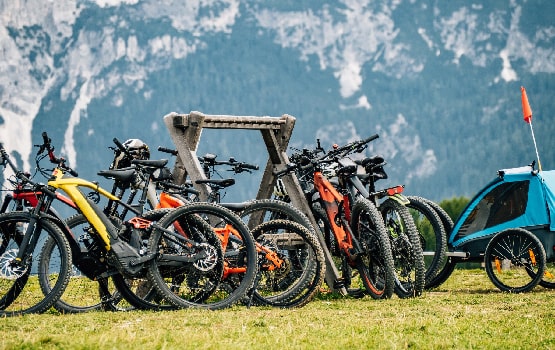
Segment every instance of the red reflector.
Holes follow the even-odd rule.
[[[403,192],[403,186],[397,186],[395,187],[394,187],[387,189],[387,194],[390,196],[397,194],[399,194]]]

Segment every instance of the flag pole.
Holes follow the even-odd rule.
[[[542,168],[539,156],[538,149],[536,143],[536,141],[532,125],[532,122],[530,122],[530,127],[534,144],[536,155],[536,156],[538,160],[538,168],[541,173],[542,169]]]
[[[521,85],[521,98],[523,111],[523,115],[524,121],[530,125],[533,141],[538,162],[538,168],[541,173],[542,169],[542,168],[539,156],[539,154],[534,133],[532,123],[532,112],[527,96],[525,88]]]

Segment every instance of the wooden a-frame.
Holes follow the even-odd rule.
[[[203,128],[222,129],[247,129],[260,131],[268,152],[269,158],[265,168],[256,198],[263,199],[271,197],[276,179],[273,172],[285,169],[289,161],[286,152],[295,123],[295,117],[288,115],[277,117],[214,115],[206,115],[200,112],[193,111],[187,114],[170,113],[163,118],[178,153],[173,172],[176,183],[183,183],[188,175],[196,188],[200,192],[200,200],[206,200],[210,192],[210,186],[202,184],[195,184],[195,181],[206,177],[196,154]],[[317,224],[306,201],[299,183],[295,175],[289,172],[282,180],[293,205],[304,213],[310,220],[316,232],[324,251],[326,263],[326,271],[325,280],[329,287],[334,289],[334,282],[339,279],[339,273],[326,246]],[[337,290],[344,295],[348,295],[346,289],[342,287]]]

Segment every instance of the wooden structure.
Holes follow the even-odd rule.
[[[218,115],[206,115],[200,112],[194,111],[187,114],[170,113],[164,117],[164,121],[178,152],[178,155],[174,169],[174,178],[179,183],[183,183],[188,175],[193,182],[206,177],[196,154],[203,128],[222,129],[242,129],[259,130],[267,149],[269,158],[265,168],[256,199],[265,199],[271,197],[276,179],[273,172],[285,169],[289,161],[286,152],[295,123],[295,118],[289,115],[278,117],[242,116]],[[331,259],[331,255],[326,246],[309,206],[304,197],[303,192],[295,175],[291,173],[281,178],[293,205],[307,215],[316,230],[324,252],[326,261],[326,282],[330,288],[334,289],[334,282],[339,279],[339,274]],[[200,191],[200,200],[206,200],[211,190],[208,185],[195,184],[196,189]],[[340,293],[347,295],[345,288],[338,288]]]

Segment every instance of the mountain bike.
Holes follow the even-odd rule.
[[[330,251],[335,257],[342,273],[341,278],[333,282],[335,288],[344,287],[349,289],[353,283],[352,268],[358,270],[362,284],[370,296],[375,299],[390,298],[393,294],[395,283],[395,274],[393,257],[389,237],[382,216],[372,201],[362,196],[352,197],[346,187],[334,185],[324,174],[327,164],[335,163],[337,153],[332,150],[318,157],[313,153],[309,156],[291,157],[292,163],[288,164],[285,169],[275,172],[275,176],[279,177],[291,172],[298,172],[298,177],[305,178],[311,175],[310,186],[314,190],[308,190],[307,200],[312,204],[314,217],[321,225],[321,229],[329,246]],[[350,172],[352,168],[337,170],[341,172]]]
[[[179,210],[177,214],[173,213],[167,215],[175,219],[167,228],[184,237],[188,237],[193,233],[190,228],[191,224],[202,224],[205,230],[213,231],[213,227],[225,227],[233,231],[235,236],[240,238],[240,242],[230,242],[226,247],[226,256],[232,255],[242,264],[242,272],[238,273],[232,285],[225,286],[214,276],[210,280],[197,271],[182,271],[178,268],[166,271],[166,275],[156,272],[138,281],[134,281],[130,288],[122,292],[125,297],[135,301],[138,307],[156,309],[167,309],[172,307],[164,302],[169,301],[179,307],[187,307],[190,301],[204,305],[208,308],[215,309],[226,307],[240,300],[249,290],[256,272],[251,270],[257,261],[253,258],[254,244],[251,234],[238,216],[223,207],[206,203],[195,203]],[[137,202],[131,206],[141,213],[144,206],[148,204],[147,197],[151,184],[162,179],[167,161],[143,160],[136,160],[135,154],[114,138],[116,146],[114,160],[110,170],[100,171],[99,175],[115,179],[113,190],[119,189],[121,195],[129,189],[128,203],[132,203],[138,193],[142,193]],[[130,207],[120,206],[121,202],[109,202],[104,211],[111,216],[124,220]],[[149,244],[159,252],[176,249],[164,236],[154,236],[149,238]],[[151,218],[158,218],[155,213],[173,211],[171,209],[161,209],[144,213]],[[117,166],[126,166],[132,164],[132,168],[117,169]],[[223,270],[230,259],[226,257],[226,262],[222,258]],[[131,146],[139,140],[129,140],[124,143],[126,145],[131,141]],[[220,240],[211,242],[222,248]],[[169,293],[171,298],[163,297]],[[180,219],[186,213],[186,219]]]
[[[50,145],[50,139],[43,132],[43,142],[39,154],[46,150],[51,162],[56,165],[47,186],[40,187],[43,194],[39,199],[36,210],[43,211],[49,206],[55,196],[55,190],[59,188],[64,191],[86,218],[90,225],[91,243],[85,259],[73,261],[81,271],[89,274],[89,278],[111,276],[119,291],[128,288],[126,279],[132,279],[143,276],[148,272],[157,273],[167,273],[168,278],[182,278],[183,270],[197,272],[216,285],[223,270],[223,258],[218,239],[202,220],[183,212],[181,216],[174,213],[168,213],[157,222],[153,222],[145,216],[137,216],[124,222],[120,222],[107,217],[91,198],[84,194],[79,188],[90,188],[93,198],[102,196],[118,203],[133,212],[139,212],[96,184],[76,177],[67,176],[77,174],[66,165],[64,158],[56,158]],[[190,299],[171,300],[174,305],[184,307],[214,307],[227,306],[238,300],[240,296],[213,304],[209,304],[197,301],[194,294]],[[169,252],[148,249],[147,242],[151,237],[154,233],[158,238],[162,237],[173,250]],[[177,219],[191,224],[187,228],[192,233],[188,238],[173,232],[172,225]],[[71,231],[58,218],[57,223],[64,231],[64,236],[73,237]],[[70,243],[72,251],[79,252],[79,247],[74,238]],[[42,290],[49,291],[51,284],[47,282],[41,284]],[[41,254],[45,263],[51,260],[47,255]],[[250,257],[255,258],[254,245]],[[140,164],[153,165],[146,161]],[[2,215],[15,215],[13,212]],[[250,278],[254,278],[254,274],[249,274]],[[181,271],[179,276],[177,270]]]
[[[207,186],[211,189],[208,201],[217,203],[237,213],[248,224],[254,236],[259,254],[259,272],[251,295],[255,304],[268,305],[278,307],[301,307],[310,301],[318,291],[324,277],[325,267],[322,249],[314,233],[308,229],[311,225],[306,216],[293,206],[279,201],[267,200],[253,200],[241,203],[226,203],[221,201],[221,191],[235,184],[234,178],[218,179],[212,178],[218,167],[226,166],[236,174],[258,169],[256,165],[236,161],[233,157],[228,161],[217,161],[215,155],[209,154],[199,158],[207,178],[195,182]],[[157,183],[162,189],[157,207],[177,207],[193,199],[183,198],[181,191],[186,190],[188,186],[180,186],[168,181],[161,181]],[[176,154],[175,151],[160,147],[160,151]],[[227,277],[225,270],[223,275]]]
[[[428,282],[437,274],[445,257],[446,237],[444,226],[438,215],[436,208],[431,201],[419,196],[403,196],[404,186],[397,186],[377,192],[376,181],[388,178],[384,168],[387,163],[383,157],[378,155],[361,159],[355,159],[354,163],[364,171],[358,171],[357,176],[350,181],[358,184],[351,187],[353,192],[357,192],[368,198],[373,198],[384,216],[386,224],[395,235],[392,242],[392,250],[399,249],[396,254],[398,263],[398,273],[405,281],[398,285],[396,291],[399,296],[419,295]],[[348,147],[357,150],[364,146],[364,139]],[[368,191],[361,189],[359,181],[367,187]],[[422,263],[414,257],[422,254]],[[377,200],[387,196],[386,200],[381,203]],[[413,249],[415,253],[408,253]],[[420,270],[424,271],[423,277]]]
[[[362,197],[371,201],[378,209],[382,216],[388,233],[395,266],[395,293],[403,298],[421,295],[424,285],[424,265],[419,236],[413,221],[405,205],[409,202],[401,194],[404,186],[396,186],[377,191],[374,185],[376,177],[386,173],[377,171],[361,173],[360,168],[376,169],[380,164],[375,160],[384,158],[379,157],[359,159],[351,159],[350,153],[361,153],[368,143],[378,138],[377,134],[366,139],[352,142],[341,147],[334,145],[333,149],[326,153],[317,140],[317,148],[311,151],[305,150],[291,156],[292,160],[307,158],[314,158],[323,152],[328,160],[327,168],[323,169],[327,174],[337,180],[332,180],[336,188],[349,195],[352,201]],[[307,192],[307,198],[314,202],[315,189],[305,185]],[[327,241],[331,244],[332,239],[328,233]],[[301,173],[300,178],[307,179],[306,175]],[[383,197],[387,199],[380,202]],[[323,216],[316,213],[319,218]],[[346,270],[344,275],[349,274]],[[333,251],[338,249],[332,248]]]
[[[53,305],[60,312],[68,313],[83,312],[102,309],[107,310],[111,310],[128,309],[124,299],[119,296],[115,287],[111,281],[107,278],[99,278],[95,281],[90,280],[72,263],[70,278],[68,283],[62,295]],[[27,211],[37,206],[38,200],[42,193],[17,178],[9,179],[15,189],[5,195],[0,212],[4,213],[8,211]],[[43,256],[53,256],[56,248],[53,240],[48,240],[40,250]],[[76,206],[69,198],[55,191],[57,202],[63,203],[75,210]],[[66,224],[74,232],[73,228],[78,224],[83,224],[87,221],[82,214],[75,214],[83,218],[82,222],[75,222],[73,218],[66,219]],[[58,213],[52,206],[47,210],[52,217],[61,218]],[[77,237],[77,241],[79,245],[83,246],[84,237]],[[80,253],[74,253],[72,260],[78,260]],[[86,251],[86,247],[81,247],[80,251]],[[27,178],[32,175],[26,174]]]

